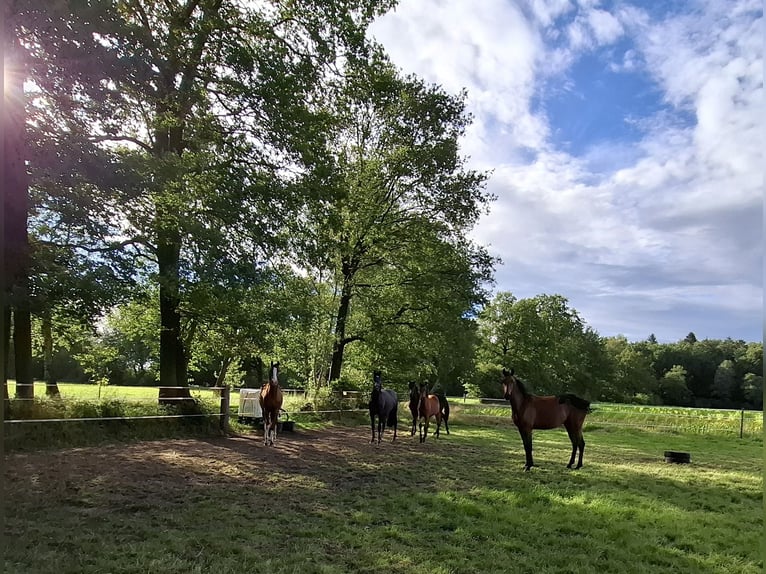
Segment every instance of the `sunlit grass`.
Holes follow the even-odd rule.
[[[358,572],[432,573],[520,572],[551,573],[611,572],[754,573],[763,571],[759,547],[763,529],[763,440],[758,438],[608,429],[586,431],[585,467],[575,472],[564,469],[571,447],[564,431],[537,431],[534,440],[537,467],[525,473],[520,437],[507,420],[485,424],[457,416],[450,436],[421,445],[408,436],[375,447],[367,444],[369,428],[365,425],[349,427],[335,422],[333,427],[309,431],[299,423],[300,443],[283,433],[281,446],[268,451],[256,447],[233,457],[241,443],[211,442],[203,454],[157,445],[141,461],[133,451],[112,461],[117,468],[96,468],[72,490],[46,485],[29,488],[30,458],[9,459],[9,481],[8,534],[24,542],[10,546],[5,571],[46,573],[75,572],[212,572],[335,573]],[[665,464],[662,453],[669,448],[691,452],[691,465]],[[50,454],[35,464],[64,464],[78,455]],[[133,486],[117,480],[115,475],[135,472],[144,477]],[[320,447],[328,450],[324,456],[304,458]],[[38,488],[47,486],[53,494],[40,498]],[[141,470],[145,464],[153,465],[151,474]],[[327,446],[334,436],[338,447]]]
[[[745,436],[761,435],[763,431],[763,411],[741,411],[726,409],[699,409],[695,408],[598,403],[593,405],[593,411],[586,419],[585,428],[592,430],[614,426],[625,428],[649,428],[665,432],[739,434],[741,429]],[[58,383],[62,401],[104,401],[115,400],[140,403],[156,403],[158,396],[158,387],[141,387],[67,383]],[[450,398],[452,417],[473,416],[477,419],[488,417],[510,417],[509,404],[500,401],[486,404],[477,399]],[[304,406],[312,401],[310,396],[286,391],[284,397],[284,407],[294,419],[309,420],[310,416],[300,411]],[[195,387],[190,391],[193,397],[206,402],[221,402],[218,393],[210,389]],[[239,389],[232,389],[230,396],[230,406],[234,415],[239,410]],[[35,397],[46,400],[44,383],[35,382]],[[405,420],[408,415],[406,401],[400,404],[400,419]],[[347,399],[342,402],[344,411],[359,408]],[[328,409],[337,409],[341,402],[331,400]],[[12,397],[15,391],[14,381],[9,381],[9,393]]]

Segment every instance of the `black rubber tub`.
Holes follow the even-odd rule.
[[[690,453],[686,452],[670,451],[664,451],[665,462],[672,463],[683,464],[690,463]]]

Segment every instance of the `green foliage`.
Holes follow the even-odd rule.
[[[623,337],[606,338],[606,350],[614,364],[613,378],[605,387],[601,400],[617,402],[635,402],[647,404],[651,404],[653,394],[657,388],[657,384],[652,367],[651,357],[638,346],[631,344]]]
[[[326,282],[335,299],[331,301],[331,380],[339,378],[345,368],[367,373],[382,362],[388,365],[396,384],[418,377],[425,364],[440,381],[451,384],[472,369],[470,348],[471,324],[462,319],[484,300],[482,284],[490,278],[492,261],[484,249],[464,239],[491,197],[483,191],[486,175],[466,169],[457,142],[470,119],[465,109],[465,94],[451,95],[414,77],[403,77],[379,50],[373,50],[368,57],[349,63],[344,79],[331,85],[327,103],[334,120],[325,148],[329,164],[323,179],[315,171],[306,175],[333,201],[307,202],[303,215],[290,228],[295,261],[315,283]],[[456,360],[455,348],[466,349],[465,360]]]
[[[756,409],[763,409],[763,377],[752,373],[748,373],[744,376],[743,385],[744,398]]]
[[[728,359],[721,362],[716,371],[714,378],[712,390],[713,396],[726,400],[730,399],[734,390],[735,380],[734,362]]]
[[[560,295],[539,295],[533,298],[517,300],[511,293],[498,293],[493,300],[479,315],[479,326],[481,371],[488,375],[493,372],[498,374],[494,384],[497,389],[500,369],[513,367],[523,378],[529,381],[537,394],[554,394],[568,390],[593,398],[598,397],[606,380],[611,378],[611,365],[602,340],[595,331],[585,325],[576,310],[570,308],[567,299]],[[497,391],[489,396],[496,396]]]
[[[659,394],[666,404],[681,405],[683,406],[691,404],[691,399],[692,395],[687,386],[687,373],[683,366],[678,365],[674,365],[662,378],[659,382],[658,389]]]

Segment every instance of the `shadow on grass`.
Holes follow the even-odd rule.
[[[523,473],[523,452],[515,428],[498,426],[479,428],[457,423],[451,435],[422,444],[405,432],[393,443],[370,445],[368,425],[281,434],[276,447],[264,447],[259,433],[223,438],[171,440],[9,455],[6,460],[6,536],[16,541],[8,554],[6,572],[241,572],[245,571],[298,572],[524,572],[641,571],[726,572],[722,565],[741,565],[740,572],[751,572],[758,559],[722,537],[720,549],[701,526],[721,518],[719,511],[702,509],[693,497],[725,499],[737,489],[714,485],[683,485],[683,476],[661,476],[651,461],[639,461],[635,467],[611,464],[617,446],[592,438],[586,451],[586,468],[575,472],[565,469],[569,448],[567,437],[536,436],[538,469]],[[649,455],[649,445],[625,446],[636,459]],[[679,525],[690,517],[698,520],[679,532]]]

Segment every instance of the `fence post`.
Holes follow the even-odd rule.
[[[743,407],[741,410],[740,430],[740,438],[743,438],[744,420],[744,413],[745,411]]]
[[[224,386],[221,391],[220,420],[220,428],[225,433],[229,433],[230,401],[230,387]]]

